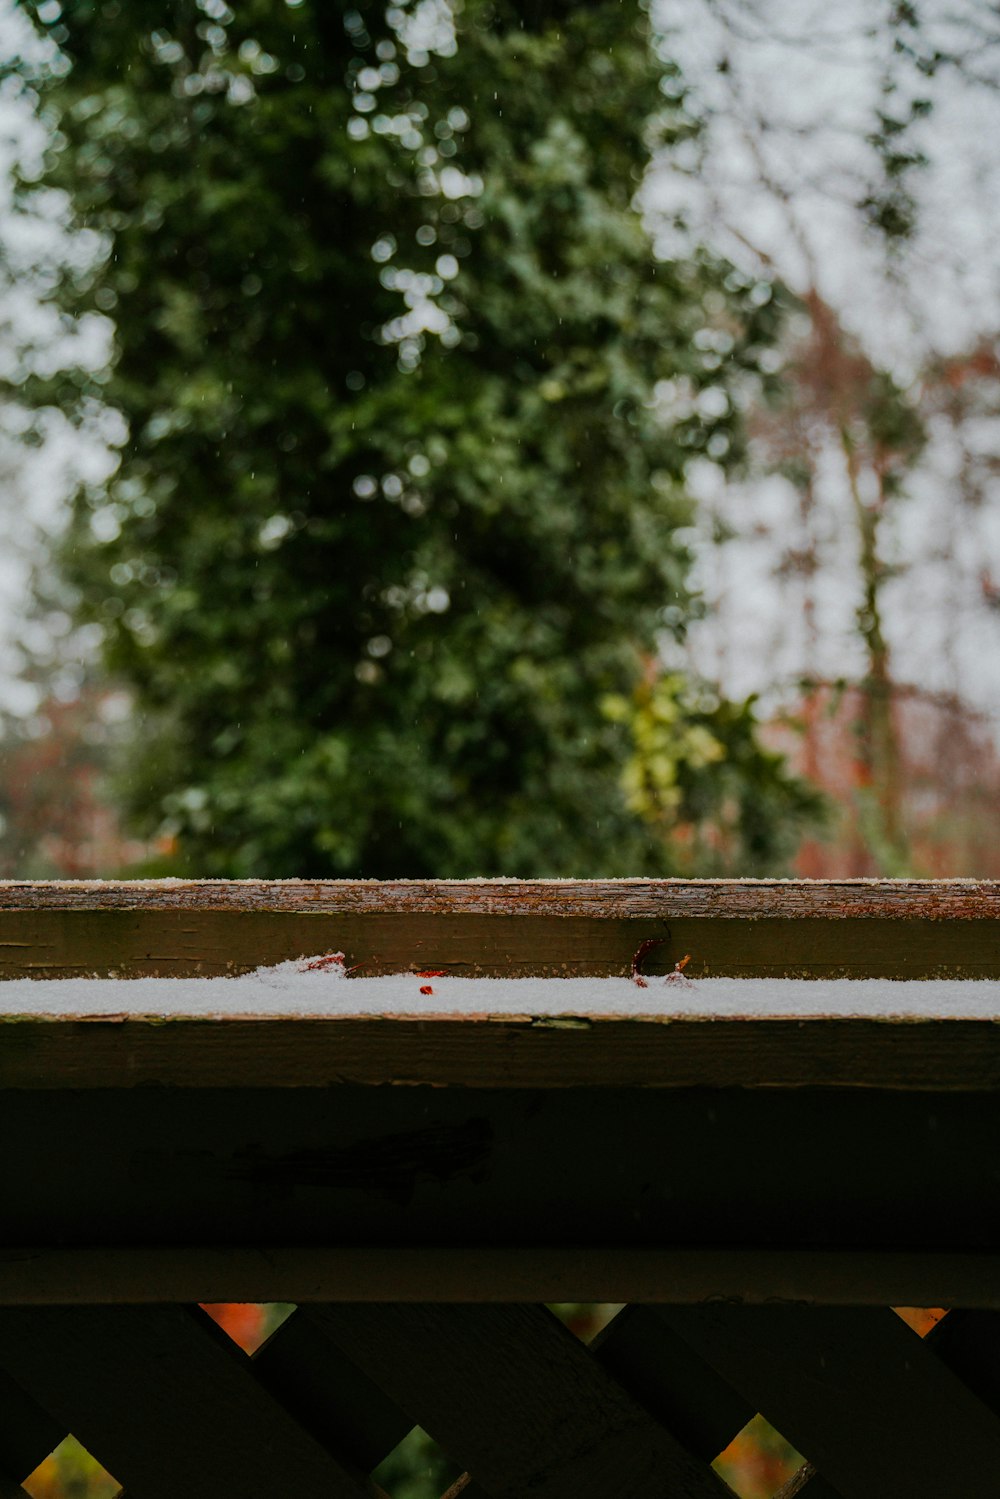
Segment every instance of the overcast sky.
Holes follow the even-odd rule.
[[[46,409],[36,421],[41,443],[27,447],[20,439],[32,421],[16,399],[17,385],[30,369],[45,375],[73,364],[94,370],[106,362],[113,330],[106,318],[93,316],[70,322],[46,296],[55,284],[60,268],[89,262],[97,248],[96,235],[67,233],[67,205],[63,195],[40,184],[25,201],[14,198],[12,173],[16,167],[30,180],[40,177],[46,134],[34,111],[32,95],[13,74],[0,81],[0,705],[24,712],[33,706],[33,694],[17,681],[14,638],[24,630],[28,573],[41,554],[38,535],[57,531],[67,496],[79,482],[101,483],[116,463],[110,440],[122,436],[123,426],[114,413],[95,410],[85,431],[75,430],[57,409]],[[40,65],[50,54],[14,0],[0,0],[0,65],[20,56]]]
[[[770,267],[796,292],[814,285],[875,360],[907,382],[931,354],[956,355],[1000,328],[1000,16],[987,0],[923,0],[920,47],[959,58],[929,79],[894,53],[884,0],[663,0],[658,13],[707,128],[681,159],[651,173],[645,198],[662,254],[675,253],[699,237],[748,268]],[[1000,579],[1000,494],[996,477],[986,484],[986,501],[973,514],[957,508],[955,443],[940,423],[932,425],[929,446],[886,530],[886,560],[897,570],[884,595],[896,679],[937,691],[956,692],[1000,722],[1000,614],[984,605],[981,574]],[[703,545],[700,572],[711,614],[694,632],[695,659],[736,693],[782,688],[804,671],[800,579],[777,580],[774,567],[784,547],[796,542],[798,503],[790,485],[772,478],[744,486],[724,484],[720,471],[703,463],[693,477],[707,523],[717,516],[736,529],[741,539],[725,548]],[[851,497],[833,454],[817,488],[820,571],[814,582],[821,676],[854,675],[864,669],[853,617],[859,601]],[[901,112],[918,96],[933,106],[909,138],[929,159],[911,178],[918,209],[916,234],[895,263],[887,262],[884,241],[867,231],[856,207],[872,183],[876,160],[867,142],[881,107]],[[989,419],[966,435],[980,455],[1000,457],[1000,424]],[[881,91],[888,70],[899,85],[887,101]],[[686,234],[672,226],[679,213],[690,226]]]

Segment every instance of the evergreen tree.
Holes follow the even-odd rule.
[[[36,12],[73,64],[49,95],[61,114],[53,176],[71,187],[82,220],[105,235],[109,255],[76,301],[114,317],[119,352],[108,382],[89,392],[125,412],[131,432],[111,488],[80,496],[63,559],[85,616],[103,623],[109,668],[135,690],[140,726],[128,764],[128,797],[140,827],[176,826],[186,867],[200,874],[340,876],[665,873],[672,865],[659,814],[643,820],[620,777],[635,752],[625,703],[642,702],[661,632],[681,634],[693,608],[686,585],[684,464],[697,453],[738,461],[737,385],[751,377],[779,314],[743,279],[711,257],[657,264],[634,203],[648,153],[692,131],[676,79],[664,96],[645,16],[612,0],[577,7],[562,0],[399,6],[320,0],[128,0],[47,0]],[[775,818],[753,858],[765,866],[804,799],[772,759],[748,757],[744,714],[738,761],[727,765],[724,706],[672,740],[674,778],[700,809],[767,779]]]

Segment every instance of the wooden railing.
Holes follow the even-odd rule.
[[[467,1472],[450,1493],[561,1499],[725,1494],[710,1463],[758,1410],[810,1460],[786,1491],[821,1499],[995,1499],[1000,1437],[1000,984],[1000,901],[1000,887],[981,883],[605,882],[9,884],[1,887],[0,1003],[0,1499],[9,1499],[43,1456],[71,1430],[136,1499],[374,1493],[369,1474],[417,1423]],[[216,976],[339,950],[356,976],[316,986],[316,1008],[289,1014],[224,985],[209,1007],[108,978]],[[296,1309],[253,1359],[241,1352],[196,1303],[294,1301]],[[466,1012],[455,977],[619,977],[567,1008],[559,986],[496,984]],[[946,979],[942,986],[795,990],[712,985],[728,977]],[[589,1348],[574,1339],[543,1303],[596,1300],[629,1303]],[[924,1340],[889,1309],[902,1304],[952,1308]],[[46,982],[97,975],[93,986]]]

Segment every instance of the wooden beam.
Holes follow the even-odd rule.
[[[781,1301],[835,1305],[942,1305],[1000,1309],[1000,1254],[864,1251],[587,1248],[573,1245],[523,1249],[272,1246],[253,1248],[211,1246],[159,1249],[141,1247],[0,1249],[0,1304],[54,1305],[175,1302],[384,1301],[505,1302],[521,1300],[655,1303],[664,1301],[698,1303],[711,1297],[760,1305]]]
[[[752,920],[764,917],[815,918],[995,920],[1000,914],[1000,882],[985,880],[643,880],[445,880],[239,881],[169,879],[137,881],[0,881],[0,910],[148,910],[386,914],[391,913],[579,916],[625,920],[721,917]]]
[[[306,954],[341,949],[368,974],[436,968],[464,974],[625,974],[641,941],[659,940],[647,963],[654,974],[690,952],[692,975],[1000,976],[1000,884],[974,881],[626,881],[60,882],[0,884],[0,976],[231,974]]]
[[[955,914],[954,919],[922,917],[787,917],[783,916],[670,918],[437,912],[323,913],[318,912],[145,909],[101,908],[95,911],[79,909],[0,910],[0,978],[203,976],[235,974],[307,955],[339,950],[367,975],[437,969],[461,976],[628,976],[635,951],[647,940],[659,943],[645,961],[648,973],[666,973],[679,958],[689,954],[691,977],[999,977],[1000,945],[996,921]]]
[[[0,1308],[0,1359],[43,1407],[76,1436],[110,1472],[143,1499],[216,1499],[223,1494],[239,1494],[242,1499],[273,1499],[276,1494],[298,1493],[362,1499],[366,1489],[256,1384],[246,1360],[205,1315],[178,1306],[108,1307]]]
[[[413,1428],[413,1419],[398,1408],[326,1334],[308,1307],[300,1306],[285,1320],[253,1357],[252,1368],[258,1383],[292,1413],[299,1424],[359,1472],[371,1473]]]
[[[707,1462],[713,1461],[756,1414],[755,1408],[658,1318],[652,1308],[632,1304],[624,1308],[590,1343],[590,1352],[615,1380],[663,1425],[683,1439],[685,1447]]]
[[[828,1018],[782,1019],[643,1016],[634,1018],[428,1015],[424,1016],[241,1018],[129,1016],[87,1019],[0,1016],[0,1090],[133,1089],[152,1085],[167,1088],[321,1088],[343,1084],[475,1088],[802,1088],[1000,1091],[1000,1027],[993,1019]]]
[[[631,1305],[620,1311],[589,1345],[589,1351],[605,1371],[664,1428],[681,1440],[685,1449],[710,1464],[755,1414],[754,1409],[647,1308]],[[484,1491],[466,1474],[453,1485],[443,1499],[484,1499]],[[839,1499],[831,1492],[828,1499]]]
[[[686,1446],[707,1460],[714,1460],[757,1413],[754,1406],[705,1361],[666,1324],[655,1307],[628,1305],[590,1344],[591,1351],[627,1390],[669,1428],[682,1435]],[[792,1499],[808,1485],[810,1499],[843,1499],[835,1488],[806,1463],[773,1499]]]
[[[657,1315],[738,1389],[843,1494],[853,1499],[885,1499],[886,1494],[906,1494],[909,1499],[941,1499],[942,1494],[961,1494],[964,1499],[996,1499],[996,1453],[1000,1444],[1000,1421],[892,1311],[856,1308],[714,1306],[659,1308]]]
[[[692,1499],[721,1499],[728,1491],[715,1474],[628,1397],[574,1337],[545,1308],[530,1306],[460,1306],[383,1304],[317,1307],[313,1314],[334,1340],[400,1405],[413,1412],[417,1420],[493,1499],[520,1499],[527,1492],[542,1499],[659,1499],[666,1493]]]
[[[501,1267],[514,1297],[561,1300],[673,1299],[669,1276],[680,1274],[689,1294],[753,1295],[760,1280],[777,1296],[817,1295],[821,1283],[833,1300],[870,1299],[875,1285],[884,1304],[994,1305],[1000,1227],[981,1163],[1000,1155],[1000,1103],[994,1093],[884,1093],[848,1089],[534,1090],[345,1088],[280,1090],[142,1089],[0,1094],[0,1167],[5,1210],[0,1226],[0,1280],[58,1301],[60,1276],[72,1277],[97,1247],[85,1276],[95,1282],[153,1250],[171,1283],[194,1271],[177,1298],[212,1301],[324,1299],[308,1286],[356,1275],[369,1286],[428,1255],[413,1277],[447,1275],[486,1287]],[[516,1291],[521,1276],[547,1278],[546,1287]]]

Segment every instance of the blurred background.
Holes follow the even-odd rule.
[[[1000,19],[991,0],[594,0],[239,0],[0,0],[0,877],[617,875],[1000,876],[1000,408],[998,231]],[[730,1479],[747,1498],[776,1492],[795,1454],[758,1431]],[[72,1452],[32,1492],[96,1494],[101,1480]],[[441,1491],[423,1480],[417,1447],[393,1479],[398,1499]],[[260,1336],[274,1313],[229,1311],[239,1336]],[[589,1337],[599,1313],[568,1309]]]
[[[0,1],[0,872],[5,878],[108,875],[365,876],[736,874],[996,876],[1000,586],[997,208],[998,18],[988,0],[844,0],[674,0],[661,4],[428,0],[350,6],[311,0]]]

